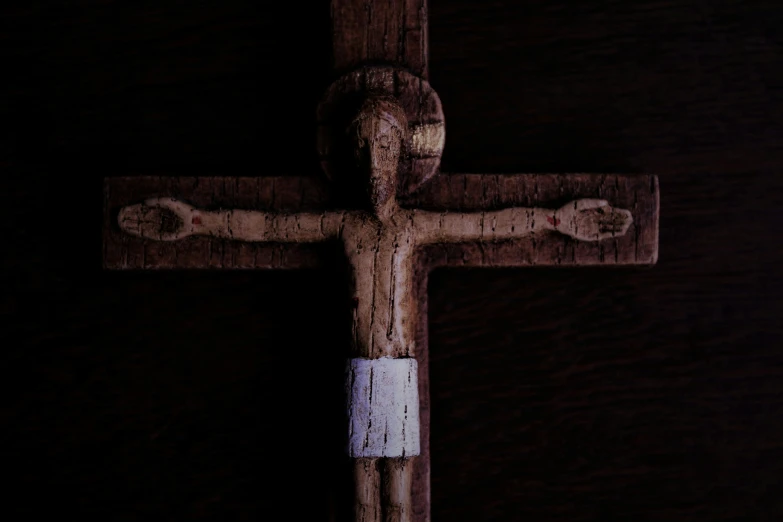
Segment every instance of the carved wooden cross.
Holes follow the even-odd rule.
[[[192,268],[297,268],[317,266],[324,255],[315,245],[328,242],[339,243],[352,271],[352,356],[346,371],[348,455],[354,459],[356,521],[423,521],[429,519],[429,405],[426,336],[426,275],[435,266],[653,265],[657,260],[658,192],[656,176],[581,175],[437,175],[446,132],[439,98],[427,82],[426,0],[387,2],[360,0],[332,0],[334,67],[340,78],[329,88],[318,110],[318,148],[329,184],[317,177],[251,178],[109,178],[105,180],[104,267],[115,269]]]

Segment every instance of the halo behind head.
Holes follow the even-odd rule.
[[[341,200],[344,192],[350,202],[352,153],[346,129],[353,128],[370,115],[375,114],[383,124],[400,131],[403,138],[397,189],[398,195],[403,197],[415,191],[437,174],[444,145],[445,129],[442,107],[439,97],[426,80],[418,77],[403,69],[385,66],[369,66],[356,69],[337,79],[327,90],[318,108],[317,116],[318,124],[317,145],[320,163],[328,178],[338,185]]]

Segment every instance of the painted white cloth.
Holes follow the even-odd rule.
[[[389,357],[376,359],[357,358],[349,360],[346,374],[346,388],[348,399],[349,434],[348,453],[350,457],[406,457],[418,455],[420,450],[419,400],[418,391],[417,364],[416,359],[406,358],[394,359]]]

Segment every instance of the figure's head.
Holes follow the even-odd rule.
[[[367,193],[374,212],[379,218],[384,219],[396,208],[395,196],[400,155],[403,148],[403,143],[407,138],[408,123],[404,112],[397,102],[390,98],[382,97],[371,97],[366,99],[347,130],[352,141],[356,163],[367,184]]]

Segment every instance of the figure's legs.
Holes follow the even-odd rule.
[[[412,457],[420,453],[418,383],[417,376],[418,368],[414,358],[386,358],[370,359],[356,358],[350,360],[347,375],[349,426],[348,455],[353,458],[354,492],[354,522],[410,522],[412,515],[411,497],[412,473]]]
[[[412,469],[412,458],[356,458],[354,462],[354,479],[355,489],[354,522],[410,522],[412,514],[411,497]]]
[[[382,475],[381,482],[384,522],[410,522],[412,517],[411,493],[413,458],[387,458],[382,460]]]
[[[381,511],[379,458],[354,458],[354,485],[355,489],[354,512],[354,522],[381,522]]]

